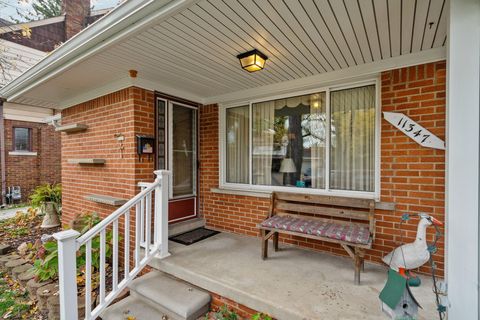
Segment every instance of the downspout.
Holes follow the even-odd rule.
[[[0,98],[0,159],[1,181],[1,207],[3,208],[6,204],[5,205],[6,185],[6,163],[5,159],[6,155],[5,148],[5,137],[4,114],[4,105],[5,99]]]

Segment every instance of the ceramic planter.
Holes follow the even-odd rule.
[[[56,207],[55,203],[51,202],[46,202],[43,206],[44,217],[42,223],[41,228],[51,228],[55,227],[60,226],[60,220]]]

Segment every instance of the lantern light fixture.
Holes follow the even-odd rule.
[[[253,72],[258,71],[264,69],[265,63],[268,58],[265,54],[256,49],[249,51],[238,55],[237,57],[240,61],[241,67],[245,70],[249,72]]]

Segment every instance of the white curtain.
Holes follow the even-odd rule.
[[[325,156],[326,128],[326,118],[325,93],[311,95],[310,106],[310,123],[309,128],[312,136],[311,153],[311,188],[324,189],[325,187]]]
[[[226,181],[230,183],[249,183],[249,107],[247,106],[231,108],[226,110]]]
[[[253,184],[262,185],[272,185],[272,163],[274,134],[275,106],[274,101],[267,101],[269,102],[258,103],[253,105],[253,137],[252,135],[253,143],[253,167],[252,174]]]
[[[330,181],[330,188],[334,189],[364,191],[374,191],[375,151],[375,86],[368,86],[331,92],[331,146]]]

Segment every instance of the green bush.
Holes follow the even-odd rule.
[[[239,320],[239,316],[237,315],[235,311],[228,310],[228,307],[225,305],[221,307],[220,308],[217,312],[215,312],[210,316],[212,316],[214,320]],[[208,316],[206,318],[207,320],[209,319]]]
[[[39,186],[35,188],[30,198],[32,207],[37,208],[42,208],[46,203],[51,202],[55,205],[58,213],[59,211],[58,209],[61,204],[62,194],[62,189],[61,184],[45,184]]]
[[[257,313],[251,317],[251,320],[272,320],[272,319],[269,315],[261,313]]]
[[[44,281],[57,278],[58,274],[58,247],[56,241],[47,241],[39,249],[37,253],[37,258],[34,263],[33,271],[38,281]],[[95,213],[81,215],[80,222],[78,227],[81,234],[85,233],[101,221],[100,217]],[[92,249],[91,253],[92,261],[92,274],[100,268],[100,237],[99,235],[91,239]],[[77,271],[80,275],[86,264],[86,259],[85,255],[86,249],[85,245],[81,247],[77,253]],[[111,230],[106,233],[106,246],[105,244],[106,259],[109,259],[112,255],[112,242],[113,234]],[[119,236],[119,241],[122,239]]]
[[[243,319],[234,311],[228,309],[227,305],[222,305],[224,306],[220,307],[218,311],[208,313],[205,317],[206,320],[239,320]],[[272,319],[269,315],[262,313],[256,313],[249,319],[252,320],[272,320]]]

